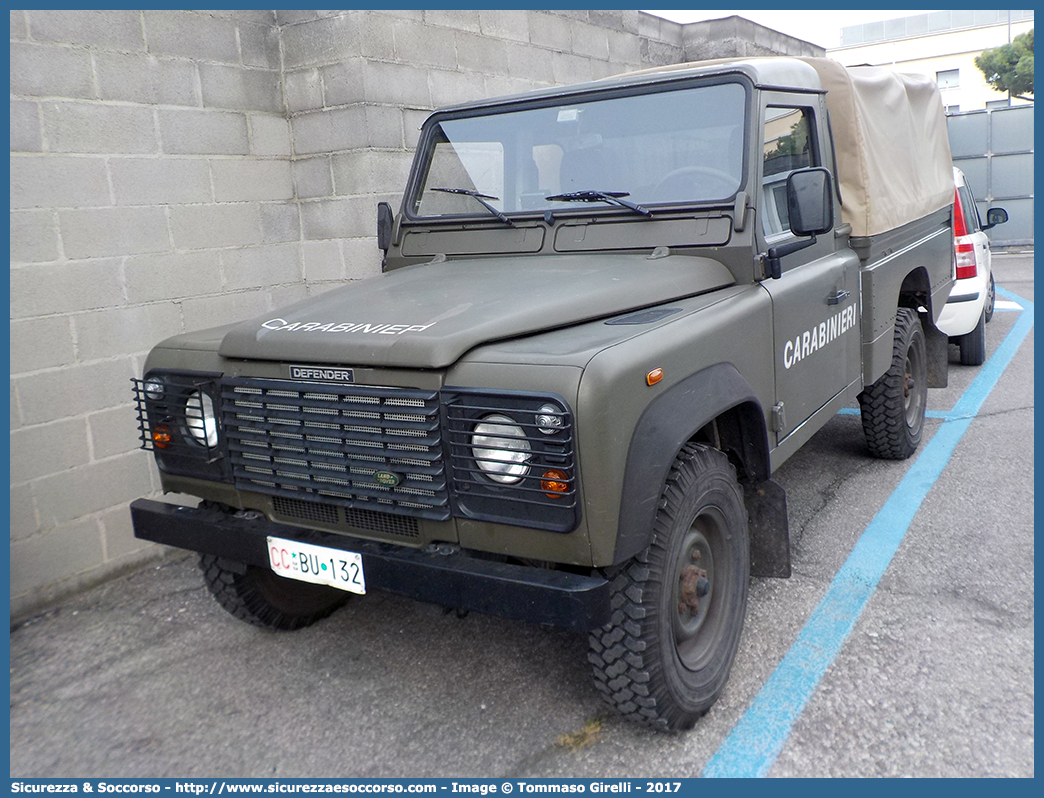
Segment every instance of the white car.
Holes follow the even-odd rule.
[[[962,171],[954,167],[955,194],[954,207],[954,240],[956,263],[956,278],[949,297],[937,325],[960,350],[961,365],[981,365],[985,360],[985,324],[992,317],[995,298],[995,288],[991,265],[990,241],[985,231],[1008,220],[1007,212],[1002,208],[990,208],[987,212],[987,224],[982,225],[973,196]]]

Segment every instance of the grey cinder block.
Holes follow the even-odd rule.
[[[43,318],[12,321],[10,327],[10,373],[15,374],[68,365],[74,362],[76,358],[73,343],[73,334],[69,316],[52,316]]]
[[[12,263],[26,263],[52,261],[58,259],[58,234],[55,214],[49,210],[11,211],[9,215],[10,221],[10,259]]]
[[[323,111],[300,114],[291,119],[292,137],[295,155],[302,155],[352,149],[368,144],[366,125],[367,121],[366,109],[358,106],[328,111]]]
[[[99,53],[95,57],[95,67],[101,99],[124,101],[146,104],[200,106],[196,75],[196,65],[186,61],[143,54]]]
[[[315,66],[332,63],[359,54],[359,28],[353,15],[342,16],[303,22],[282,29],[283,63],[285,69],[293,69],[304,66]]]
[[[608,60],[609,54],[607,31],[603,28],[592,25],[578,23],[572,26],[572,42],[571,49],[575,54],[601,60]]]
[[[236,38],[236,25],[230,20],[217,18],[191,11],[148,10],[143,12],[149,52],[159,55],[168,55],[228,63],[239,63],[239,54]]]
[[[187,299],[182,303],[182,311],[186,329],[202,329],[213,325],[215,319],[221,319],[223,323],[230,323],[250,318],[264,313],[270,309],[265,292],[259,290],[238,292],[216,296]]]
[[[27,38],[27,30],[25,18],[25,11],[19,10],[10,10],[10,36],[11,40],[23,40]]]
[[[458,32],[455,39],[457,49],[458,69],[462,70],[482,74],[507,74],[507,65],[501,60],[502,46],[503,42],[480,35]]]
[[[246,116],[241,113],[214,111],[164,110],[158,110],[160,133],[163,152],[171,154],[248,154],[249,148]]]
[[[571,43],[569,24],[565,22],[559,17],[536,10],[530,10],[528,23],[531,44],[559,51],[568,51]]]
[[[300,240],[300,232],[299,211],[297,203],[291,202],[274,202],[261,204],[260,209],[263,242],[267,244],[295,241]]]
[[[319,69],[309,68],[296,71],[284,72],[284,88],[288,109],[292,113],[297,113],[302,111],[317,110],[323,108],[322,84]]]
[[[10,92],[16,95],[42,97],[94,98],[95,94],[90,56],[87,51],[49,45],[25,43],[12,43],[10,47]]]
[[[328,281],[342,280],[344,271],[339,242],[334,239],[324,241],[305,241],[303,245],[304,279],[310,283]]]
[[[280,69],[279,38],[279,29],[270,24],[263,25],[245,24],[241,23],[238,28],[242,63],[246,66],[253,66],[272,69]]]
[[[344,198],[342,199],[318,200],[301,203],[302,234],[305,240],[320,240],[362,236],[372,233],[375,225],[375,203],[368,198]]]
[[[198,66],[202,90],[203,106],[210,108],[217,108],[272,112],[282,112],[283,106],[279,72],[275,70],[249,69],[203,63]]]
[[[485,75],[479,72],[468,72],[439,70],[431,69],[429,73],[429,77],[431,96],[431,108],[438,108],[461,103],[474,101],[486,96]],[[506,64],[501,63],[501,68],[507,69]]]
[[[103,459],[136,450],[141,447],[140,432],[137,424],[135,407],[129,402],[124,406],[104,410],[88,415],[86,419],[93,454],[96,459]]]
[[[213,200],[211,187],[210,172],[207,161],[201,158],[112,158],[109,163],[116,203],[120,205],[160,205],[209,202]]]
[[[152,153],[158,150],[153,114],[150,108],[95,103],[45,102],[42,106],[45,133],[50,150],[57,152],[96,153]]]
[[[409,173],[412,157],[411,153],[404,151],[389,151],[362,150],[355,152],[336,155],[332,158],[335,191],[336,195],[351,195],[372,194],[399,190],[405,186]]]
[[[525,42],[529,42],[528,13],[523,10],[492,10],[484,9],[479,11],[481,32],[485,35],[503,39]]]
[[[12,99],[10,103],[10,152],[39,152],[41,148],[41,130],[38,105],[34,102]]]
[[[291,199],[293,195],[290,165],[287,160],[230,159],[215,159],[210,161],[210,165],[214,188],[214,197],[217,202],[235,202],[257,200],[284,200]]]
[[[105,206],[111,204],[111,199],[104,159],[61,156],[29,155],[10,157],[10,199],[12,208],[48,208]]]
[[[179,249],[197,249],[246,246],[261,243],[260,214],[257,203],[237,203],[194,206],[179,206],[171,209],[171,226],[175,247]]]
[[[101,49],[110,49],[126,52],[144,50],[141,21],[141,12],[137,10],[32,10],[28,11],[30,31],[34,40],[83,45]]]
[[[121,259],[115,258],[84,261],[71,261],[12,268],[10,274],[11,302],[11,318],[16,319],[55,313],[72,312],[121,305],[124,301],[120,271]]]
[[[100,532],[95,519],[85,519],[11,544],[11,596],[15,597],[41,586],[57,582],[98,566],[104,561]]]
[[[36,533],[38,526],[31,486],[25,483],[19,484],[12,483],[10,487],[10,515],[10,538],[12,542],[25,539]]]
[[[234,290],[263,287],[284,283],[300,281],[302,277],[302,270],[299,245],[295,243],[281,244],[228,250],[221,253],[221,257],[226,289]]]
[[[75,418],[13,431],[10,437],[12,463],[17,464],[17,469],[12,470],[11,479],[13,483],[24,482],[60,472],[87,463],[91,457],[88,445],[87,424],[85,418]]]
[[[454,10],[432,9],[425,11],[424,18],[425,23],[455,30],[464,30],[476,33],[480,31],[479,11],[475,9],[465,10]]]
[[[73,321],[77,343],[77,355],[82,362],[119,355],[145,353],[157,342],[181,332],[180,310],[173,303],[162,302],[140,306],[101,310],[75,315]]]
[[[457,66],[455,35],[452,30],[433,27],[410,21],[396,20],[393,24],[393,39],[396,59],[406,63],[445,68],[453,68]]]
[[[218,253],[212,249],[192,252],[136,256],[127,258],[124,265],[127,301],[131,303],[140,303],[219,293],[221,289],[221,277]]]
[[[288,121],[282,116],[262,114],[248,114],[252,154],[260,156],[282,156],[288,159],[291,154],[290,127]]]
[[[166,216],[162,208],[152,207],[128,207],[122,208],[59,211],[59,228],[65,256],[76,259],[137,254],[165,251],[170,248]]]
[[[345,278],[350,279],[365,279],[380,274],[381,254],[376,244],[376,237],[370,236],[351,238],[341,241],[345,268]]]
[[[329,196],[333,194],[333,187],[331,165],[329,156],[318,156],[294,160],[291,164],[296,198],[303,199]]]
[[[75,417],[94,411],[126,404],[128,400],[129,381],[133,374],[132,362],[129,357],[76,365],[64,369],[30,374],[15,378],[23,420],[26,426],[46,423],[56,419]]]

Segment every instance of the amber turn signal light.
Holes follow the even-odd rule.
[[[652,386],[661,381],[664,375],[662,368],[657,368],[647,373],[646,380],[648,386]]]
[[[561,471],[552,469],[545,472],[542,476],[541,488],[545,491],[547,496],[551,498],[558,498],[569,491],[568,476]]]
[[[169,428],[162,426],[157,426],[152,433],[152,438],[154,445],[158,448],[164,449],[169,448],[172,441],[172,436]]]

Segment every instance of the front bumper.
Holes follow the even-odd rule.
[[[209,509],[184,507],[139,498],[130,507],[136,538],[217,556],[268,569],[266,537],[270,535],[362,554],[367,589],[378,589],[453,608],[486,613],[576,631],[589,631],[610,621],[609,583],[600,575],[582,575],[477,558],[462,551],[422,551],[381,543],[364,541],[330,533],[269,522],[266,518],[248,519]]]

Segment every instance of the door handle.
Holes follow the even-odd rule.
[[[834,295],[826,297],[826,303],[829,305],[837,305],[849,296],[850,292],[846,290],[839,290]]]

